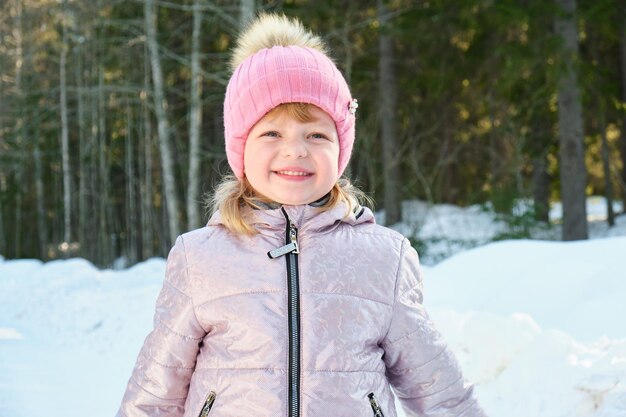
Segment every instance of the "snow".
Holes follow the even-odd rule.
[[[474,383],[479,400],[490,417],[626,417],[626,302],[626,216],[620,216],[616,226],[610,229],[600,222],[604,212],[602,199],[589,199],[591,241],[567,242],[541,240],[510,240],[486,243],[507,228],[494,215],[479,207],[430,206],[417,201],[405,202],[406,220],[395,228],[430,241],[436,248],[427,247],[433,255],[423,268],[426,307],[460,361],[466,377]],[[164,275],[165,259],[153,258],[125,270],[100,270],[84,259],[57,260],[45,263],[37,260],[6,260],[0,256],[0,417],[44,417],[111,416],[115,414],[140,347],[152,324],[153,307]],[[542,233],[559,235],[558,226]],[[551,212],[558,219],[558,205]],[[446,259],[436,264],[435,257]]]
[[[571,243],[524,241],[507,241],[494,243],[458,254],[432,268],[425,268],[425,304],[440,329],[461,360],[466,376],[477,384],[477,393],[486,410],[493,416],[514,417],[521,416],[626,416],[626,326],[623,321],[626,316],[626,304],[622,302],[626,291],[626,236]]]
[[[516,236],[526,233],[534,239],[553,240],[561,240],[561,230],[560,219],[562,215],[562,208],[559,202],[552,204],[549,216],[552,223],[544,226],[536,225],[526,230],[528,219],[531,202],[520,200],[513,211],[516,217],[509,216],[508,224],[506,216],[494,214],[488,205],[474,205],[464,208],[446,204],[433,205],[417,200],[403,201],[403,221],[391,227],[407,236],[412,236],[424,246],[419,247],[422,261],[425,265],[433,265],[457,253],[511,235]],[[626,235],[626,216],[617,217],[615,227],[609,228],[605,220],[607,209],[606,200],[602,197],[594,196],[587,199],[587,211],[589,223],[589,236],[593,239],[605,237]],[[383,223],[386,213],[382,210],[376,213],[377,223]],[[614,202],[613,206],[616,213],[622,212],[622,202]]]

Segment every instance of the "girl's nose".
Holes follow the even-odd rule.
[[[308,153],[305,140],[301,138],[287,138],[283,142],[282,152],[283,156],[293,157],[297,158],[306,157]]]

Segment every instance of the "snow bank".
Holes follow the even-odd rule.
[[[411,236],[420,244],[422,262],[426,265],[433,265],[457,253],[486,244],[494,240],[500,240],[502,236],[520,236],[521,225],[509,225],[486,205],[473,205],[465,207],[443,204],[432,205],[420,200],[403,201],[403,221],[391,227],[407,236]],[[587,212],[589,235],[592,239],[621,236],[626,236],[626,215],[618,216],[615,220],[615,226],[609,227],[606,221],[607,215],[606,198],[594,196],[587,199]],[[559,202],[552,204],[550,211],[551,225],[526,225],[528,236],[534,239],[561,241],[561,224],[562,208]],[[528,212],[532,205],[530,201],[520,200],[514,210],[518,216]],[[380,224],[384,221],[384,209],[376,213],[376,219]],[[622,202],[614,202],[615,213],[621,213],[623,209]]]
[[[463,313],[442,309],[431,309],[431,315],[461,362],[466,377],[476,383],[476,391],[481,403],[491,417],[526,417],[530,416],[553,417],[617,417],[626,415],[626,338],[612,340],[605,337],[588,344],[578,342],[564,332],[543,329],[527,314],[515,314],[505,317],[491,313]]]
[[[589,342],[604,336],[615,338],[626,337],[626,327],[624,323],[626,308],[623,298],[626,293],[626,237],[612,238],[573,242],[507,241],[490,244],[458,254],[430,269],[426,268],[425,273],[426,292],[425,303],[427,307],[453,306],[460,311],[483,311],[506,315],[522,312],[528,314],[543,327],[563,330],[577,339]]]

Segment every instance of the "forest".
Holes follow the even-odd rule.
[[[359,103],[355,149],[346,175],[376,201],[376,210],[384,210],[387,226],[402,221],[402,201],[412,199],[463,206],[480,204],[514,221],[548,222],[548,209],[555,200],[563,203],[562,240],[587,239],[586,196],[600,195],[608,199],[608,222],[615,220],[612,202],[626,199],[626,3],[622,0],[316,0],[255,1],[251,0],[0,0],[0,253],[6,257],[50,259],[81,256],[104,268],[123,255],[130,265],[153,256],[165,256],[177,235],[204,225],[209,217],[203,202],[221,176],[229,171],[225,158],[222,111],[231,48],[238,32],[259,12],[277,12],[296,17],[324,38]],[[519,213],[520,202],[528,202],[529,210]]]

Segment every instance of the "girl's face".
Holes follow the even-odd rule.
[[[259,120],[249,133],[244,152],[244,160],[245,174],[253,189],[263,196],[281,204],[292,205],[308,204],[322,197],[331,190],[338,179],[339,140],[333,119],[324,111],[312,105],[307,107],[311,119],[305,122],[299,121],[286,111],[275,111],[269,113]]]

